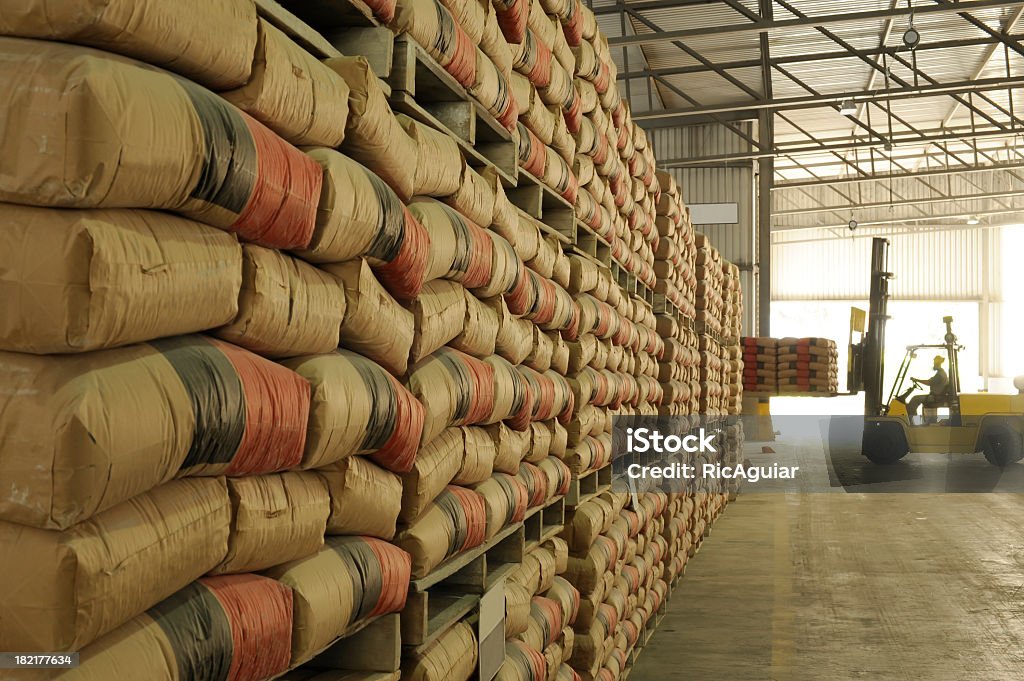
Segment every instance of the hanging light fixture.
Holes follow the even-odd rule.
[[[845,116],[854,116],[857,110],[856,105],[852,99],[845,99],[840,101],[839,108],[839,113]]]
[[[921,40],[921,36],[919,32],[914,26],[914,21],[913,8],[911,0],[908,0],[908,6],[910,10],[909,19],[909,24],[907,29],[902,36],[903,44],[909,49],[913,51],[919,46]]]

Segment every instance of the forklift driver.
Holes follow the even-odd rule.
[[[942,355],[936,355],[933,364],[935,372],[931,378],[926,380],[915,378],[910,379],[919,387],[927,386],[930,394],[914,396],[908,404],[908,413],[912,418],[917,416],[919,408],[923,405],[927,407],[935,407],[942,406],[946,401],[949,378],[943,367],[945,359]]]

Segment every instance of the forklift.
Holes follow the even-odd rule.
[[[959,371],[959,352],[963,349],[953,331],[953,317],[944,317],[946,330],[942,344],[921,344],[908,347],[887,400],[883,401],[885,331],[888,319],[889,283],[893,276],[888,270],[889,240],[874,237],[872,247],[870,301],[865,335],[855,344],[851,328],[849,383],[850,392],[865,392],[865,418],[861,453],[875,464],[893,464],[911,452],[926,453],[982,453],[992,465],[1004,467],[1020,460],[1024,455],[1024,381],[1015,380],[1018,395],[962,394]],[[912,420],[907,407],[907,399],[916,387],[903,391],[912,361],[921,350],[936,350],[947,359],[949,378],[946,389],[939,394],[932,394],[921,421]]]

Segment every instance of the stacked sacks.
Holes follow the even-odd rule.
[[[778,392],[778,339],[763,337],[744,337],[742,341],[743,353],[742,359],[744,364],[743,375],[743,389],[756,392],[773,394]]]
[[[656,292],[686,319],[696,319],[696,261],[697,255],[696,236],[689,219],[689,212],[683,200],[674,176],[658,170],[657,175],[660,191],[655,222],[659,238],[655,254]]]
[[[691,416],[696,418],[699,413],[699,401],[701,393],[700,374],[700,355],[697,336],[693,331],[677,321],[675,316],[668,314],[657,315],[657,322],[660,335],[664,338],[664,350],[659,359],[658,376],[663,392],[663,399],[659,406],[659,416]]]
[[[655,288],[657,278],[654,270],[655,254],[660,242],[654,220],[661,191],[655,173],[654,155],[645,133],[632,121],[626,104],[620,99],[615,83],[615,68],[606,39],[598,30],[592,11],[581,6],[580,41],[573,49],[575,60],[575,86],[579,95],[581,115],[579,128],[573,131],[577,152],[573,165],[580,185],[576,216],[609,244],[612,256],[625,271],[649,288]]]
[[[478,654],[478,643],[473,626],[463,620],[440,635],[418,656],[409,660],[402,669],[402,678],[411,681],[465,681],[472,677],[477,668]]]
[[[671,494],[659,493],[638,495],[631,501],[626,495],[610,493],[590,500],[577,508],[564,533],[570,547],[568,578],[582,593],[581,603],[575,626],[575,645],[570,664],[584,679],[606,675],[616,679],[637,642],[640,633],[660,607],[668,591],[665,563],[669,550],[669,543],[662,535]]]
[[[836,342],[830,339],[818,338],[786,338],[778,340],[778,380],[780,392],[810,392],[831,394],[838,391],[838,352]]]
[[[410,580],[410,555],[394,545],[372,537],[343,536],[327,538],[317,554],[277,566],[263,573],[292,589],[294,597],[294,626],[291,640],[290,667],[302,664],[351,630],[353,626],[388,613],[397,612],[404,607]]]
[[[696,319],[700,331],[721,338],[723,333],[722,319],[725,307],[725,301],[723,296],[725,273],[722,264],[722,257],[706,235],[697,232],[695,239],[697,248],[696,265]]]
[[[722,294],[724,275],[721,256],[706,235],[698,233],[695,240],[697,248],[695,275],[697,280],[696,297],[696,329],[699,335],[698,348],[700,355],[700,414],[713,417],[724,415],[726,405],[726,366],[721,339],[724,302]]]
[[[272,248],[302,248],[311,239],[322,176],[311,160],[254,119],[198,85],[146,65],[90,49],[63,44],[0,37],[0,52],[5,53],[0,81],[8,95],[4,109],[6,135],[0,137],[0,146],[6,150],[0,170],[0,201],[41,206],[165,209],[238,234],[241,238]],[[27,139],[49,138],[52,152],[43,155],[25,145]],[[52,111],[53,116],[35,116],[39,110]]]
[[[575,639],[572,627],[579,609],[580,597],[578,590],[560,575],[568,568],[568,547],[562,539],[552,539],[529,552],[522,563],[511,573],[505,583],[506,599],[506,658],[496,677],[504,681],[541,681],[553,677],[571,657]]]
[[[567,426],[568,438],[565,460],[578,475],[603,467],[611,461],[611,425],[613,415],[655,414],[662,394],[655,357],[663,351],[664,343],[656,330],[656,319],[650,306],[638,298],[624,293],[611,279],[610,271],[574,254],[571,259],[570,289],[577,298],[580,310],[579,321],[568,333],[570,382],[574,395],[574,410]]]
[[[231,575],[204,578],[183,588],[127,622],[82,651],[79,666],[59,676],[70,681],[86,681],[123,676],[127,678],[201,678],[215,672],[218,677],[254,681],[275,677],[289,668],[293,630],[293,592],[285,585],[271,579],[254,575]],[[53,678],[52,672],[27,672],[23,679]]]
[[[382,540],[394,537],[403,489],[398,474],[411,469],[423,432],[424,406],[378,362],[338,348],[339,342],[373,354],[403,375],[412,340],[412,315],[395,301],[416,298],[426,275],[429,237],[399,198],[417,150],[361,69],[366,60],[343,60],[326,67],[256,16],[249,2],[219,3],[170,26],[159,10],[137,19],[126,3],[114,1],[89,17],[66,9],[53,21],[33,1],[0,21],[0,32],[69,40],[154,59],[223,92],[222,98],[185,79],[128,59],[72,45],[0,38],[0,49],[9,53],[0,77],[11,95],[0,118],[51,141],[51,153],[39,156],[19,139],[0,137],[10,167],[0,182],[0,271],[4,271],[0,337],[5,384],[14,387],[3,401],[1,470],[14,491],[0,500],[0,543],[32,550],[35,559],[3,568],[20,573],[7,600],[24,614],[3,620],[1,638],[24,650],[83,650],[83,675],[104,679],[116,667],[139,677],[193,677],[192,664],[237,678],[265,679],[293,667],[367,619],[402,609],[412,569],[409,554]],[[243,69],[213,45],[192,44],[178,29],[205,18],[229,30],[231,47],[252,38]],[[297,149],[288,143],[350,148],[388,178],[329,148]],[[398,319],[379,345],[381,309]],[[144,39],[162,23],[166,44]],[[408,140],[404,157],[390,122]],[[21,122],[28,110],[54,113]],[[47,616],[38,617],[38,603],[48,599]],[[190,629],[196,620],[211,624],[201,632]],[[172,56],[163,46],[186,44]]]
[[[743,369],[741,334],[743,303],[739,277],[740,273],[738,266],[728,261],[723,261],[723,299],[722,334],[721,338],[724,369],[723,384],[726,392],[724,406],[726,413],[730,415],[739,415],[742,409]]]
[[[695,418],[699,414],[701,393],[700,372],[701,358],[698,337],[693,328],[696,311],[696,239],[680,189],[672,175],[659,171],[656,175],[660,192],[656,206],[655,226],[658,236],[654,267],[656,275],[655,300],[660,312],[657,318],[657,331],[665,340],[665,350],[659,358],[659,380],[665,393],[658,412],[663,416],[691,416]]]

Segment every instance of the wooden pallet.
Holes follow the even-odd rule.
[[[391,68],[393,33],[386,27],[377,25],[368,7],[357,0],[335,0],[319,3],[325,6],[351,7],[352,16],[361,16],[364,10],[370,18],[363,25],[356,21],[339,28],[332,28],[333,24],[328,20],[325,29],[320,10],[310,11],[317,3],[309,4],[293,0],[284,0],[285,6],[276,0],[255,0],[259,15],[281,30],[299,46],[319,60],[350,55],[364,56],[377,76],[383,79],[389,73]],[[390,93],[390,87],[384,79],[380,83],[385,93]]]
[[[570,507],[576,507],[610,489],[612,480],[612,466],[609,464],[602,468],[586,472],[581,475],[574,474],[565,501],[566,505]]]
[[[560,535],[564,527],[566,505],[564,496],[560,496],[547,501],[544,506],[537,507],[530,512],[524,520],[525,536],[525,552],[528,552],[552,538]]]
[[[401,626],[403,654],[416,656],[441,635],[476,609],[483,595],[496,580],[493,573],[503,565],[522,562],[526,549],[526,531],[523,523],[517,523],[504,529],[483,545],[447,560],[425,577],[412,581],[406,606],[401,615]]]
[[[276,0],[283,6],[323,35],[328,38],[335,32],[340,32],[352,27],[367,27],[379,25],[370,7],[360,0]]]
[[[391,69],[386,79],[391,89],[389,101],[393,109],[449,134],[458,142],[470,166],[477,168],[489,166],[494,168],[505,182],[515,184],[518,165],[518,152],[510,132],[502,126],[486,108],[477,101],[439,64],[419,45],[406,34],[393,39]]]
[[[539,221],[561,235],[567,243],[573,243],[576,230],[576,220],[573,207],[570,203],[532,174],[521,168],[519,168],[516,183],[506,183],[506,193],[512,204],[531,217]]]
[[[572,243],[574,252],[587,256],[597,264],[610,268],[612,263],[611,247],[606,240],[586,224],[578,219],[575,222],[575,231]]]

